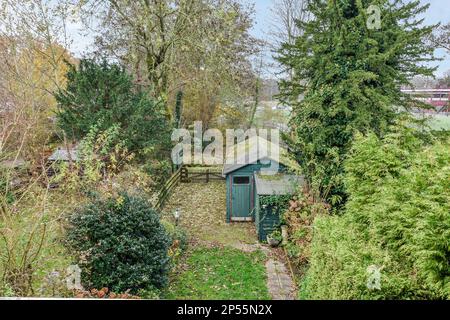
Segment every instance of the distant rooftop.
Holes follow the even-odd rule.
[[[60,147],[47,159],[50,161],[79,161],[78,151],[77,146],[68,148],[64,147]]]
[[[407,93],[450,93],[450,88],[440,89],[429,89],[423,88],[425,89],[405,89],[401,90],[402,92]]]

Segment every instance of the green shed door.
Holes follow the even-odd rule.
[[[232,216],[231,214],[232,221],[251,221],[253,220],[251,212],[251,202],[252,180],[250,176],[233,176],[232,179]]]

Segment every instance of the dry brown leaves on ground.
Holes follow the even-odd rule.
[[[175,189],[164,210],[165,218],[169,219],[173,219],[173,213],[176,209],[180,209],[181,213],[180,225],[185,229],[193,240],[210,242],[225,245],[232,245],[238,243],[248,243],[252,244],[256,242],[256,237],[254,225],[250,223],[236,223],[230,224],[226,223],[226,183],[223,181],[215,181],[208,183],[199,183],[181,184]]]

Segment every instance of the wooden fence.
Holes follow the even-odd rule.
[[[226,180],[222,175],[222,167],[186,166],[182,166],[169,178],[160,191],[153,196],[151,201],[155,209],[159,210],[163,208],[168,198],[171,194],[174,188],[180,183],[203,182],[209,183],[210,181],[221,180]]]
[[[210,181],[225,180],[225,179],[222,175],[222,167],[209,167],[201,166],[203,167],[191,166],[183,166],[181,169],[181,183],[202,182],[209,183]]]
[[[171,194],[173,190],[178,184],[181,180],[181,169],[183,168],[181,168],[175,172],[171,177],[164,185],[159,192],[155,195],[154,196],[152,200],[152,203],[155,209],[161,209],[164,205],[168,198]]]

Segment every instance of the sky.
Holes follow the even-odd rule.
[[[243,0],[249,3],[253,3],[255,6],[255,13],[254,17],[255,23],[252,32],[254,36],[265,39],[271,27],[272,21],[272,13],[271,8],[275,0]],[[430,7],[424,16],[426,24],[445,23],[450,22],[450,0],[421,0],[422,4],[430,4]],[[79,35],[78,31],[81,25],[77,23],[73,23],[69,27],[74,39],[71,49],[75,54],[79,55],[88,50],[88,46],[92,41],[92,39],[88,37]],[[445,60],[441,61],[437,61],[431,65],[437,67],[436,76],[442,76],[444,72],[450,70],[450,55],[443,50],[437,50],[436,56]]]
[[[255,4],[256,13],[254,17],[256,23],[253,29],[253,34],[258,37],[266,38],[268,30],[270,29],[272,16],[271,8],[275,0],[246,0],[247,2]],[[421,0],[421,4],[430,4],[430,7],[424,16],[426,24],[430,25],[435,24],[440,22],[444,24],[450,22],[450,0]],[[436,50],[436,56],[445,60],[432,63],[433,68],[435,65],[438,69],[435,74],[438,77],[443,75],[443,73],[450,70],[450,55],[443,50]]]

